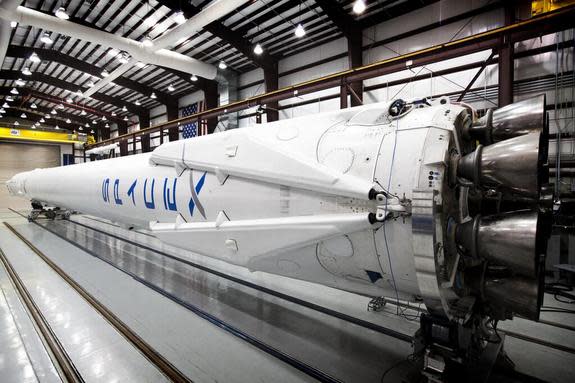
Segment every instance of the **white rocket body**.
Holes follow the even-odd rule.
[[[435,273],[434,263],[426,265],[417,260],[418,246],[424,246],[415,237],[409,208],[400,201],[417,199],[416,193],[434,195],[435,203],[441,203],[446,165],[454,121],[464,107],[443,101],[428,107],[412,109],[397,118],[389,116],[389,102],[287,120],[164,144],[150,153],[49,169],[39,169],[14,176],[7,184],[10,192],[44,204],[82,212],[125,224],[149,229],[160,239],[170,244],[247,268],[314,282],[370,296],[386,295],[409,299],[437,289],[426,275]],[[370,198],[371,189],[386,192],[389,198]],[[428,252],[435,253],[435,244],[430,242]]]

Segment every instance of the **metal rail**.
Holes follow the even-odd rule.
[[[198,307],[188,303],[158,287],[135,274],[122,269],[109,261],[102,258],[98,255],[48,228],[35,222],[35,224],[89,254],[105,262],[116,269],[131,277],[145,286],[153,290],[167,298],[191,311],[195,314],[227,332],[243,340],[261,350],[271,355],[323,383],[341,383],[341,380],[334,377],[269,345],[233,326],[205,311]],[[24,216],[13,209],[9,209],[21,216]],[[29,242],[20,235],[15,233],[24,241]],[[9,224],[3,223],[10,228]]]
[[[48,322],[39,309],[31,295],[12,265],[2,250],[0,248],[0,260],[4,267],[15,289],[34,323],[35,328],[39,330],[40,337],[61,379],[65,382],[76,383],[80,383],[85,382],[69,356],[52,329]]]
[[[66,273],[57,265],[23,236],[13,227],[7,222],[2,223],[48,265],[97,311],[122,335],[135,347],[169,379],[174,382],[184,382],[188,383],[192,381],[181,372],[139,336],[113,313]]]

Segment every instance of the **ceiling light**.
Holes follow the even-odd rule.
[[[72,121],[68,118],[67,120],[66,118],[66,123],[70,124],[71,122]]]
[[[33,62],[36,63],[42,62],[39,56],[34,52],[32,52],[28,59]]]
[[[113,57],[116,56],[120,53],[117,49],[113,48],[112,48],[107,52],[107,56],[108,55]]]
[[[38,121],[41,123],[45,123],[45,122],[44,118],[42,118]]]
[[[144,47],[152,47],[154,44],[152,39],[148,36],[147,36],[143,39],[142,43]]]
[[[80,115],[84,116],[85,115],[87,114],[85,110],[82,109]]]
[[[261,55],[263,53],[263,49],[261,45],[258,43],[257,43],[254,48],[253,51],[256,55]],[[221,68],[224,69],[226,68]]]
[[[32,129],[36,129],[36,125],[32,125],[31,127]]]
[[[60,104],[56,107],[61,110],[64,109],[64,105],[62,104]]]
[[[116,116],[116,112],[112,111],[111,114],[111,116],[114,116],[112,117]]]
[[[54,42],[53,41],[51,37],[51,34],[47,32],[44,32],[41,38],[40,37],[40,41],[44,43],[45,44],[50,45]]]
[[[122,52],[119,57],[119,62],[123,64],[127,64],[130,59],[130,55],[126,52]]]
[[[14,100],[15,99],[11,96],[8,96],[4,99],[9,102],[13,102]]]
[[[90,133],[93,134],[94,134],[94,130],[90,130]]]
[[[126,112],[127,111],[128,111],[126,106],[125,105],[122,107],[122,111]]]
[[[19,94],[18,90],[16,88],[12,88],[10,92],[11,94],[15,95]]]
[[[191,81],[192,81],[196,82],[198,79],[198,78],[195,74],[190,77]]]
[[[296,37],[300,38],[305,36],[306,32],[304,28],[300,22],[296,27],[294,33]]]
[[[173,20],[178,24],[182,24],[186,22],[186,18],[183,12],[181,11],[177,11],[173,16]]]
[[[102,78],[103,77],[107,77],[109,76],[109,72],[105,69],[103,69],[101,73]]]
[[[83,131],[83,127],[80,126],[78,129],[78,130]]]
[[[32,75],[32,73],[29,67],[24,67],[22,71],[23,74],[27,76],[28,76]]]
[[[135,105],[140,106],[141,104],[139,100],[136,100],[134,103]]]
[[[73,99],[71,97],[67,97],[69,98],[66,98],[66,102],[69,103],[73,103]]]
[[[364,12],[366,8],[366,4],[364,0],[356,0],[354,3],[353,8],[353,12],[358,15]]]
[[[155,99],[158,97],[156,95],[155,92],[152,92],[150,96],[150,98]]]
[[[59,7],[59,8],[55,13],[56,17],[61,18],[59,19],[67,20],[69,19],[69,15],[66,12],[65,8],[63,7]]]
[[[167,89],[170,93],[171,92],[175,91],[175,86],[174,88],[173,84],[170,84]]]
[[[27,119],[27,115],[24,113],[23,112],[20,116],[21,118],[26,119]]]
[[[225,70],[227,67],[227,65],[223,60],[219,62],[218,66],[221,70]]]
[[[19,80],[18,78],[15,82],[15,84],[18,86],[23,86],[27,83],[25,81],[19,78]]]
[[[50,114],[46,114],[44,117],[44,118],[49,119],[51,118]]]
[[[13,28],[16,28],[18,25],[19,24],[15,21],[11,21],[10,25],[12,29]]]
[[[6,113],[5,109],[1,108],[0,109],[0,114],[2,114]]]
[[[55,127],[56,130],[59,130],[60,128],[57,124]]]
[[[18,126],[19,124],[20,123],[16,120],[13,124],[13,125]]]
[[[141,69],[145,67],[146,65],[146,64],[142,62],[139,62],[135,64],[135,66]]]
[[[109,128],[109,124],[106,124],[105,127],[108,128]]]
[[[37,109],[37,107],[35,103],[32,103],[30,106],[31,109]]]
[[[102,121],[107,121],[107,120],[106,116],[103,116],[102,119]]]
[[[3,102],[5,103],[1,106],[4,108],[9,108],[10,107],[8,103],[7,102]]]
[[[57,113],[55,109],[51,109],[53,110],[50,112],[52,115],[56,115]]]
[[[94,87],[94,85],[95,85],[93,81],[89,81],[86,85],[88,87]]]
[[[76,91],[76,94],[81,97],[82,97],[84,96],[82,90],[81,91],[80,89]]]
[[[85,123],[85,126],[88,127],[90,126],[89,123]]]
[[[126,115],[123,120],[126,121],[128,121],[128,117]]]
[[[92,124],[95,124],[93,125],[97,124],[97,121],[96,120],[92,120]]]

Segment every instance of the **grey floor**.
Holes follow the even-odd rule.
[[[189,309],[193,307],[220,319],[258,340],[339,380],[349,382],[379,382],[384,371],[411,353],[410,343],[287,301],[196,268],[179,260],[192,262],[259,285],[410,335],[417,329],[417,324],[396,316],[394,306],[377,313],[365,311],[368,299],[324,287],[246,270],[170,247],[143,233],[131,232],[92,217],[73,216],[72,221],[40,221],[52,232],[26,221],[12,212],[2,210],[0,218],[11,223],[20,232],[193,380],[198,382],[311,381],[309,376],[212,324]],[[94,312],[48,270],[43,262],[1,225],[0,230],[0,245],[28,287],[36,296],[54,327],[90,382],[111,381],[160,381],[162,376]],[[0,360],[12,361],[0,364],[1,381],[52,381],[54,372],[9,283],[0,272],[0,284],[3,293],[0,297]],[[560,346],[550,347],[508,336],[505,348],[520,372],[551,382],[571,381],[575,373],[575,356],[564,349],[575,349],[575,339],[573,331],[523,320],[501,322],[501,328],[513,334],[526,335]],[[573,325],[573,315],[544,312],[543,319]],[[387,382],[397,380],[399,369],[385,378]],[[61,237],[67,238],[78,246],[65,242]],[[138,247],[121,239],[137,242]],[[177,258],[164,257],[159,251]]]

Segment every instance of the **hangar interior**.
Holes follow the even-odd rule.
[[[313,382],[572,382],[575,375],[575,249],[574,245],[575,159],[575,1],[523,0],[0,0],[0,382]]]

